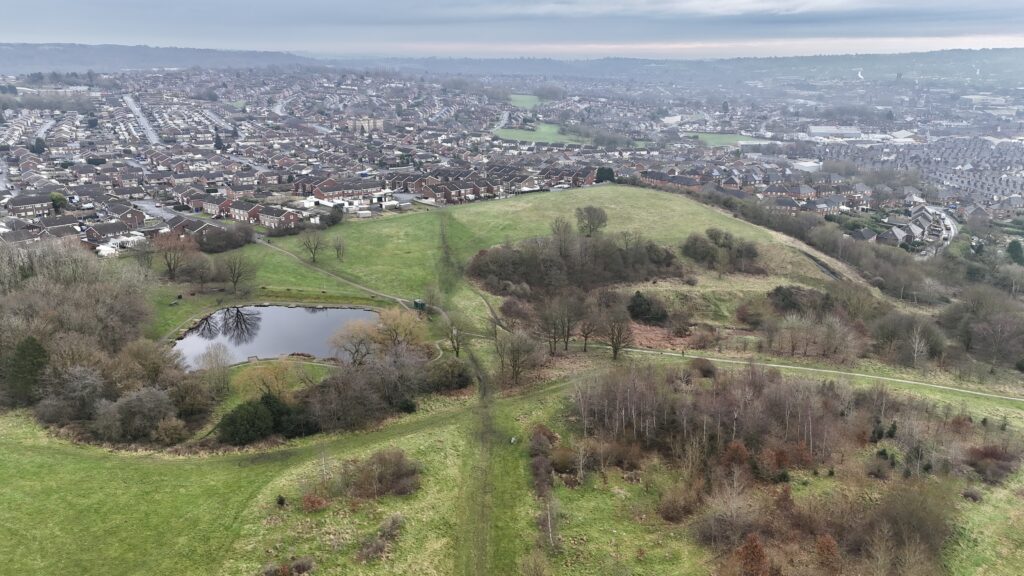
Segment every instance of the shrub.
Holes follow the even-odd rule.
[[[215,401],[215,397],[203,379],[195,377],[186,377],[169,391],[170,397],[176,408],[178,415],[183,418],[190,418],[208,413]]]
[[[758,511],[752,500],[745,494],[732,490],[719,493],[710,498],[694,524],[695,535],[702,544],[719,547],[734,548],[745,535],[755,531],[758,526]]]
[[[563,474],[573,473],[576,469],[576,454],[571,448],[564,446],[560,446],[555,448],[551,451],[550,458],[551,465],[555,472]]]
[[[702,495],[700,491],[702,483],[695,482],[691,483],[679,483],[672,486],[662,494],[657,509],[658,513],[664,520],[674,523],[680,522],[695,511],[701,500]]]
[[[387,449],[375,453],[363,461],[350,464],[344,472],[344,476],[350,495],[359,498],[375,498],[387,495],[405,495],[416,491],[420,484],[420,469],[419,464],[409,459],[401,449]]]
[[[272,414],[263,403],[257,400],[242,403],[222,418],[218,428],[218,435],[221,441],[235,445],[244,445],[265,438],[273,432],[274,424],[274,419]]]
[[[467,363],[455,357],[447,356],[430,365],[426,382],[427,391],[434,392],[464,389],[473,384],[473,376]]]
[[[965,499],[975,503],[979,502],[983,499],[981,491],[974,487],[968,487],[962,491],[961,496]]]
[[[119,399],[114,405],[120,422],[121,434],[121,439],[130,441],[135,440],[149,439],[159,423],[166,418],[173,417],[175,411],[167,392],[150,388],[144,388],[128,394]]]
[[[636,291],[627,305],[627,309],[632,319],[645,324],[660,325],[664,323],[668,317],[668,313],[663,303],[657,297],[644,295],[641,291]]]
[[[713,362],[704,358],[693,358],[689,363],[690,370],[704,378],[713,378],[717,375],[717,370]]]
[[[1016,469],[1016,457],[1007,450],[997,445],[984,445],[968,449],[965,461],[981,478],[985,482],[991,484],[998,484]]]
[[[190,435],[185,423],[180,419],[173,417],[168,417],[159,422],[153,434],[154,441],[168,446],[180,443],[188,439]]]
[[[302,507],[304,511],[310,513],[322,511],[328,507],[329,503],[327,499],[314,491],[308,491],[302,495]]]
[[[532,458],[530,464],[531,474],[535,491],[539,497],[546,498],[550,493],[553,483],[551,462],[547,456],[543,455],[537,455]]]
[[[391,544],[395,542],[400,534],[404,524],[404,517],[399,514],[394,514],[386,519],[381,525],[375,533],[370,535],[362,541],[359,551],[357,554],[357,559],[362,562],[367,562],[380,559],[385,555]]]

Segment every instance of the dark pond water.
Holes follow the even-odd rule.
[[[181,339],[176,342],[174,348],[181,352],[190,367],[196,367],[198,358],[213,344],[220,343],[226,346],[233,363],[242,362],[251,357],[272,358],[293,353],[307,353],[319,358],[330,357],[333,353],[329,341],[333,334],[352,321],[361,320],[376,322],[378,314],[370,310],[339,308],[311,308],[275,306],[248,306],[222,309],[201,320]]]

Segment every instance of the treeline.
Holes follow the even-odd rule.
[[[84,114],[94,112],[96,108],[89,98],[84,96],[49,96],[26,94],[15,96],[8,94],[0,94],[0,110],[5,109],[57,110],[64,111],[76,111]]]
[[[203,360],[203,369],[186,374],[180,355],[170,348],[142,337],[142,329],[151,311],[145,293],[147,274],[142,268],[99,260],[79,246],[48,240],[25,248],[0,245],[0,404],[10,407],[30,407],[41,422],[69,429],[77,437],[114,442],[155,442],[172,445],[187,438],[227,387],[226,354],[213,351]]]
[[[581,212],[578,218],[578,232],[566,219],[559,217],[552,222],[550,236],[528,240],[513,246],[508,244],[478,252],[468,265],[467,273],[483,282],[487,289],[495,293],[530,298],[532,293],[539,296],[574,287],[587,291],[610,284],[681,276],[684,272],[674,252],[632,231],[612,236],[597,233],[606,223],[608,217],[589,216]],[[597,212],[604,213],[601,208],[587,207]]]
[[[958,483],[999,483],[1019,465],[1021,442],[1007,425],[938,404],[890,395],[884,388],[860,389],[826,381],[816,383],[783,378],[778,372],[753,366],[724,372],[705,360],[694,360],[688,369],[638,364],[614,368],[573,388],[571,409],[583,438],[547,458],[576,477],[566,484],[575,487],[587,473],[617,466],[627,471],[642,468],[653,451],[672,469],[666,480],[647,479],[659,493],[657,512],[670,523],[689,519],[697,540],[721,553],[724,574],[756,557],[758,571],[739,573],[767,574],[784,566],[813,566],[817,573],[837,574],[843,566],[851,573],[935,574],[941,570],[936,560],[953,532],[953,513]],[[841,490],[826,498],[793,501],[788,484],[795,470],[842,479],[850,475],[891,481],[878,486],[880,500],[863,499]],[[977,500],[979,492],[969,487],[963,497]],[[879,571],[861,572],[874,563]],[[805,552],[794,555],[794,543]]]
[[[803,241],[829,255],[858,269],[870,283],[889,295],[900,299],[924,303],[936,303],[946,300],[937,287],[930,284],[924,266],[904,250],[880,244],[860,242],[844,236],[841,228],[816,214],[805,212],[794,215],[772,212],[755,202],[741,200],[710,190],[703,190],[697,194],[703,201],[721,206],[748,221],[783,233]]]

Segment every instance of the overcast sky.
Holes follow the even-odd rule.
[[[171,0],[163,3],[137,0],[31,0],[0,7],[0,42],[68,42],[279,50],[341,55],[446,56],[546,56],[562,58],[617,56],[688,58],[917,51],[950,48],[1024,47],[1024,0],[372,0]]]

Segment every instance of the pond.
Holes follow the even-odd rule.
[[[314,308],[275,306],[247,306],[221,309],[197,322],[174,346],[183,356],[188,367],[196,367],[200,356],[213,344],[220,343],[226,346],[232,363],[243,362],[252,357],[273,358],[294,353],[304,353],[319,358],[331,357],[334,353],[329,342],[333,334],[349,323],[355,321],[377,322],[378,314],[370,310],[351,308]]]

